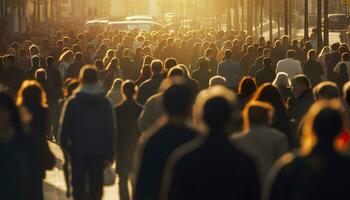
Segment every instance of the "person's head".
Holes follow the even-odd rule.
[[[209,48],[207,48],[205,52],[205,56],[208,58],[211,58],[212,57],[214,53],[213,49]]]
[[[123,50],[123,57],[130,57],[130,50],[127,48]],[[115,55],[111,56],[114,57],[114,56]],[[114,49],[113,52],[114,54]]]
[[[83,53],[79,52],[77,52],[76,54],[75,52],[74,59],[76,62],[81,62],[83,58]]]
[[[339,50],[340,44],[341,43],[337,42],[335,44],[334,42],[331,46],[332,51],[336,51]]]
[[[254,95],[252,99],[253,100],[264,101],[262,102],[270,103],[274,108],[276,112],[276,116],[278,117],[279,115],[286,114],[286,108],[285,103],[281,94],[277,87],[274,86],[270,83],[266,83],[264,84],[258,88],[257,92]]]
[[[110,62],[107,67],[107,71],[112,70],[118,70],[119,63],[119,59],[117,58],[112,58]]]
[[[250,130],[252,127],[257,126],[266,126],[272,123],[272,119],[274,110],[272,106],[268,103],[260,101],[250,101],[245,107],[243,111],[243,115],[244,129],[246,131]]]
[[[0,93],[0,141],[3,142],[10,142],[16,135],[17,134],[22,134],[23,129],[22,125],[17,108],[13,100],[9,95],[2,91]]]
[[[67,83],[66,97],[70,97],[73,94],[74,90],[78,88],[80,84],[80,82],[76,79],[70,79]]]
[[[40,68],[36,70],[35,73],[35,79],[40,82],[43,81],[47,80],[47,74],[45,70],[46,69]]]
[[[135,81],[130,80],[126,80],[122,83],[121,87],[122,89],[122,93],[125,99],[130,100],[131,100],[136,96],[138,88],[137,87],[134,82]]]
[[[228,128],[229,122],[236,116],[239,111],[237,104],[236,98],[233,92],[226,88],[221,86],[214,86],[216,87],[211,87],[205,90],[201,91],[197,97],[196,102],[194,108],[194,113],[195,121],[201,122],[208,128],[211,134],[226,134],[226,129]]]
[[[123,83],[123,80],[119,78],[118,78],[114,80],[110,90],[113,91],[120,91],[122,83]]]
[[[295,97],[299,97],[301,95],[307,90],[311,89],[311,84],[309,78],[305,75],[296,75],[292,81],[292,90]]]
[[[153,60],[152,56],[148,55],[147,54],[144,58],[143,62],[143,66],[147,64],[150,65]]]
[[[263,56],[266,57],[270,57],[271,53],[271,49],[267,48],[266,47],[263,51]]]
[[[350,61],[350,54],[347,52],[346,52],[342,54],[342,60],[345,61]]]
[[[313,49],[312,49],[308,51],[308,58],[311,59],[316,59],[317,58],[317,54],[315,50]]]
[[[212,76],[214,77],[210,78],[209,83],[209,87],[218,86],[220,86],[227,87],[227,83],[225,78],[221,76]]]
[[[74,56],[74,52],[72,50],[68,50],[66,51],[60,56],[59,61],[62,62],[71,62],[73,60]]]
[[[160,60],[153,60],[151,64],[151,69],[152,75],[160,75],[162,73],[163,67],[163,62]]]
[[[103,70],[104,68],[104,64],[102,60],[98,59],[96,61],[95,59],[94,65],[97,69],[98,70]]]
[[[10,54],[6,55],[5,54],[4,60],[4,64],[5,62],[6,66],[11,67],[15,64],[15,60],[16,60],[14,55]]]
[[[296,56],[296,52],[293,50],[288,50],[287,53],[287,58],[293,58],[293,60]]]
[[[253,47],[252,45],[248,47],[247,51],[250,55],[251,54],[255,53],[255,50],[254,45]]]
[[[272,84],[277,87],[290,87],[291,85],[291,84],[288,74],[284,72],[279,72],[274,80]]]
[[[313,90],[313,93],[315,100],[330,100],[340,98],[340,92],[336,83],[329,81],[324,81],[326,82],[322,82],[315,86]]]
[[[54,57],[50,56],[49,55],[46,59],[46,63],[48,67],[53,67],[53,66],[55,62],[55,61]]]
[[[47,103],[46,94],[40,83],[35,80],[27,80],[22,83],[22,84],[18,92],[17,97],[17,105],[20,106],[25,106],[29,109],[36,107],[47,107]]]
[[[141,75],[146,78],[149,79],[147,78],[151,77],[152,73],[151,75],[151,68],[149,64],[147,64],[143,66],[141,70]]]
[[[330,53],[330,49],[329,46],[325,46],[325,48],[324,46],[319,55],[322,56],[327,54]]]
[[[40,50],[38,46],[36,45],[31,45],[29,48],[30,54],[31,56],[38,55],[40,52]]]
[[[40,57],[38,56],[33,56],[31,60],[32,67],[36,69],[37,68],[39,68],[41,64],[40,61]]]
[[[228,48],[225,52],[225,57],[224,55],[225,59],[231,59],[232,58],[232,54],[233,54],[231,50],[229,49]]]
[[[177,61],[176,58],[167,58],[164,63],[164,65],[165,69],[169,70],[177,65]]]
[[[257,88],[257,86],[255,80],[253,78],[246,76],[242,78],[239,84],[238,91],[239,94],[243,97],[250,97],[256,92]]]
[[[179,67],[183,70],[184,74],[184,77],[188,79],[190,78],[190,73],[187,67],[183,64],[176,65]]]
[[[350,82],[348,82],[344,84],[343,89],[343,97],[345,102],[349,107],[350,105]]]
[[[82,84],[89,84],[87,85],[93,84],[97,84],[98,80],[98,72],[96,67],[89,65],[85,65],[81,70],[79,75],[80,81],[81,79]]]
[[[265,57],[263,60],[263,66],[266,68],[270,68],[272,63],[271,59],[269,57]]]
[[[308,154],[316,145],[321,148],[326,149],[335,149],[334,144],[337,137],[342,131],[344,127],[344,117],[342,113],[342,106],[340,101],[335,100],[331,101],[319,101],[313,104],[306,115],[304,123],[301,144],[301,153]]]
[[[177,83],[173,83],[169,88],[164,91],[163,96],[163,105],[166,113],[170,118],[174,117],[181,118],[188,118],[191,114],[192,107],[194,100],[194,94],[190,86],[186,84],[182,81],[181,81]]]

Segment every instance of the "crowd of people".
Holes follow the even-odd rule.
[[[326,46],[318,53],[309,40],[292,40],[286,36],[269,41],[263,37],[254,38],[243,32],[181,29],[176,31],[156,31],[148,32],[133,30],[128,32],[83,30],[78,26],[64,27],[58,26],[41,32],[3,37],[0,43],[0,116],[0,198],[44,200],[43,185],[46,170],[52,170],[56,165],[55,157],[47,142],[55,142],[61,147],[65,160],[64,170],[68,189],[72,185],[72,196],[78,200],[101,200],[108,170],[116,163],[115,171],[119,178],[119,196],[121,200],[245,199],[249,200],[328,199],[350,199],[350,161],[348,148],[350,123],[350,52],[347,44],[334,43],[330,47]]]

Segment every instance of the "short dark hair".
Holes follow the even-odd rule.
[[[207,48],[205,52],[206,57],[207,56],[211,56],[209,55],[213,54],[213,49],[209,48]]]
[[[272,62],[270,58],[269,57],[265,57],[263,60],[263,63],[264,67],[270,67]]]
[[[226,59],[230,59],[231,58],[233,54],[231,50],[229,49],[228,48],[225,52],[225,57]]]
[[[182,68],[180,67],[175,67],[171,68],[168,72],[167,76],[169,77],[178,76],[184,76],[184,72]]]
[[[16,58],[15,57],[15,56],[11,54],[7,54],[9,55],[6,55],[6,61],[9,62],[9,60],[12,64],[15,63]]]
[[[306,75],[302,74],[298,75],[297,75],[293,78],[292,82],[294,86],[294,84],[301,86],[304,86],[306,88],[311,88],[311,84],[309,79]]]
[[[176,58],[167,58],[164,63],[164,67],[168,70],[172,69],[171,68],[176,66],[177,65],[177,61]]]
[[[191,112],[191,108],[193,104],[194,99],[194,95],[191,89],[188,85],[176,83],[175,84],[171,86],[164,92],[163,97],[163,103],[165,111],[168,115],[186,115],[190,113]]]
[[[135,81],[129,80],[125,80],[122,84],[122,91],[126,98],[129,99],[133,98],[134,94],[135,96],[136,88],[137,88],[134,82]]]
[[[55,61],[54,57],[50,56],[49,55],[46,59],[46,62],[47,66],[52,66],[53,65]]]
[[[350,59],[350,54],[347,52],[346,52],[342,54],[342,59],[345,61],[349,61]]]
[[[340,96],[340,92],[336,83],[329,81],[324,81],[326,82],[322,82],[315,86],[313,90],[314,98],[317,100],[323,99],[330,100],[341,97]]]
[[[79,52],[75,53],[75,57],[74,55],[75,60],[80,61],[81,61],[83,57],[83,53]]]
[[[274,110],[271,104],[270,104],[266,102],[258,101],[253,100],[246,105],[243,112],[244,124],[246,129],[250,129],[252,125],[267,125],[271,121],[273,112]]]
[[[288,50],[287,53],[287,57],[290,58],[295,58],[296,56],[296,52],[293,50]]]
[[[89,65],[85,65],[81,70],[79,76],[79,77],[83,83],[90,84],[94,84],[98,82],[98,75],[97,68],[93,66]]]
[[[156,74],[157,75],[161,74],[163,67],[163,62],[160,60],[153,60],[151,63],[151,70],[152,74]]]
[[[217,96],[207,100],[204,105],[203,112],[203,119],[207,125],[211,128],[217,128],[225,126],[228,122],[231,116],[232,108],[231,104],[230,103],[225,97],[219,96]]]

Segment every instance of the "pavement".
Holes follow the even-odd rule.
[[[47,200],[63,200],[74,199],[72,198],[67,198],[66,195],[66,187],[63,170],[62,166],[64,162],[64,160],[62,152],[59,146],[54,143],[49,142],[49,145],[51,150],[54,154],[56,157],[56,166],[53,170],[49,171],[46,172],[46,178],[43,185],[44,191],[44,199]],[[104,187],[104,193],[103,200],[119,200],[118,181],[118,177],[115,183],[115,185],[106,187]]]

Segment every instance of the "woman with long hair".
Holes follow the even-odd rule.
[[[115,79],[119,78],[123,78],[122,72],[121,71],[119,67],[119,61],[117,58],[113,58],[107,67],[104,72],[103,85],[106,91],[108,91],[112,86]]]
[[[258,89],[254,95],[252,99],[253,100],[261,101],[269,103],[272,105],[275,111],[275,116],[274,114],[273,120],[272,127],[275,128],[280,131],[286,135],[288,139],[289,147],[293,147],[295,144],[295,139],[292,135],[290,120],[287,112],[287,108],[282,96],[280,92],[277,87],[276,87],[270,83],[266,83],[261,86]]]
[[[241,110],[245,107],[246,103],[249,102],[252,97],[256,91],[257,90],[257,86],[255,80],[252,78],[247,76],[242,78],[239,84],[238,93],[237,97],[238,97]]]
[[[72,64],[74,59],[74,54],[72,50],[68,50],[61,54],[61,55],[58,61],[59,61],[59,64],[58,69],[63,80],[65,79],[67,70],[70,64]]]
[[[23,111],[28,112],[31,116],[31,120],[28,120],[24,125],[29,136],[33,141],[36,149],[38,153],[38,168],[33,170],[34,177],[36,178],[33,184],[35,184],[38,196],[37,199],[43,199],[42,194],[42,184],[45,177],[45,171],[54,167],[55,163],[55,159],[53,155],[48,146],[47,140],[47,136],[49,132],[49,120],[47,104],[46,94],[43,88],[37,81],[33,80],[24,81],[21,87],[18,92],[17,99],[17,106]]]

